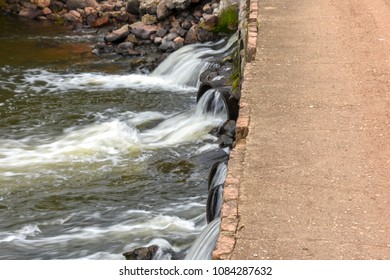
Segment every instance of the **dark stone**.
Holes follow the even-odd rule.
[[[182,23],[181,27],[186,30],[189,30],[192,26],[191,22],[187,20],[186,20]]]
[[[140,1],[138,0],[128,0],[127,3],[126,7],[126,11],[132,14],[137,14],[137,16],[140,12]]]
[[[66,3],[68,10],[73,10],[82,9],[88,6],[85,0],[68,0]]]
[[[200,27],[197,33],[197,38],[199,42],[203,42],[210,41],[212,38],[212,33],[209,31],[205,30],[201,28]]]
[[[130,33],[129,27],[130,26],[126,25],[108,34],[104,37],[105,42],[117,44],[122,42],[125,41],[125,40]]]
[[[193,25],[187,33],[186,37],[185,38],[185,44],[192,44],[197,42],[199,27],[197,25]]]
[[[207,200],[206,209],[206,213],[207,223],[209,223],[215,219],[221,216],[221,210],[223,191],[223,185],[221,184],[216,186],[211,189],[210,189]]]
[[[134,48],[134,44],[130,42],[122,42],[124,43],[120,43],[117,47],[117,49],[127,50],[126,51],[129,49],[133,49]]]
[[[135,35],[137,37],[141,39],[145,40],[149,39],[151,34],[156,33],[159,27],[156,25],[151,25],[145,24],[141,22],[136,22],[130,26],[131,28],[131,33]]]
[[[153,258],[156,254],[158,250],[158,246],[154,245],[147,247],[143,247],[135,249],[132,251],[123,253],[123,255],[126,259],[127,260],[152,260]]]
[[[57,13],[61,11],[65,8],[65,4],[59,1],[51,1],[51,5],[50,3],[49,8],[55,13]]]
[[[156,33],[158,35],[156,36],[163,37],[169,32],[167,30],[163,28],[159,28]]]
[[[219,147],[221,148],[230,147],[228,148],[233,148],[234,139],[231,137],[225,134],[223,135],[221,135],[217,141],[217,144],[219,144]]]
[[[228,122],[227,120],[223,126],[222,125],[219,131],[219,134],[222,135],[224,134],[232,138],[235,137],[236,131],[236,122],[233,120],[228,120]]]

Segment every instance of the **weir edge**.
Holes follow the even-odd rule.
[[[245,72],[248,71],[249,63],[255,59],[258,29],[258,4],[257,0],[240,0],[239,38],[241,77],[241,96],[239,102],[239,112],[236,127],[236,144],[231,152],[228,163],[228,171],[224,186],[223,198],[221,214],[221,221],[220,232],[212,256],[212,260],[230,260],[232,256],[236,243],[239,219],[238,204],[240,192],[240,187],[241,177],[243,173],[243,162],[245,157],[246,141],[246,137],[249,131],[250,115],[250,104],[247,102],[243,93],[246,87],[245,76]]]

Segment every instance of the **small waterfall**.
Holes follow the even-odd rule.
[[[212,176],[209,181],[209,190],[210,190],[214,187],[219,185],[224,184],[227,174],[227,165],[225,162],[221,162],[216,165],[218,166],[211,168],[216,170],[211,170]]]
[[[221,223],[220,219],[216,219],[209,223],[206,227],[198,237],[195,241],[193,245],[189,250],[184,260],[210,260],[218,238],[220,225]]]
[[[164,77],[172,81],[177,84],[198,87],[199,77],[202,72],[214,61],[220,61],[225,56],[234,51],[234,46],[237,41],[237,34],[233,34],[228,41],[222,40],[216,43],[194,44],[185,46],[176,51],[171,54],[152,72],[152,76]]]

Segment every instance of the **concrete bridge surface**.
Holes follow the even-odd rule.
[[[390,18],[390,0],[258,0],[258,25],[257,50],[255,60],[246,66],[241,101],[249,106],[249,132],[242,149],[242,173],[239,180],[237,223],[234,249],[228,258],[233,259],[390,259]],[[234,172],[234,163],[230,172]]]

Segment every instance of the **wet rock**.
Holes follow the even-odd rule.
[[[172,10],[173,9],[179,9],[183,10],[187,8],[188,8],[191,3],[191,0],[165,0],[166,4],[167,7]]]
[[[123,255],[126,259],[127,260],[152,260],[153,258],[156,254],[158,250],[158,246],[154,245],[147,247],[143,247],[135,249],[132,251],[123,253]]]
[[[46,7],[43,9],[42,10],[43,14],[46,16],[52,14],[52,10],[50,8]]]
[[[210,31],[200,28],[199,29],[197,33],[197,38],[199,42],[204,42],[209,41],[211,40],[213,35]]]
[[[116,48],[116,53],[119,54],[124,55],[128,55],[132,53],[130,52],[128,52],[134,49],[134,44],[130,42],[122,42],[124,43],[120,43]]]
[[[137,14],[137,16],[140,12],[140,0],[128,0],[127,3],[126,7],[126,11],[132,14]]]
[[[130,34],[129,25],[125,25],[120,28],[108,34],[104,37],[105,42],[110,43],[120,43],[124,41],[128,36]]]
[[[219,131],[219,134],[222,135],[224,134],[230,137],[235,137],[236,131],[236,122],[233,120],[229,120],[225,122],[223,126],[222,125]]]
[[[130,26],[131,30],[131,33],[135,35],[135,36],[144,40],[149,39],[149,38],[152,33],[156,33],[159,27],[156,25],[149,25],[142,22],[136,22]]]
[[[26,8],[22,8],[18,15],[20,16],[18,17],[24,17],[30,19],[34,19],[39,17],[43,15],[43,14],[42,10],[38,9],[35,7],[30,7]]]
[[[219,147],[222,148],[229,147],[231,149],[233,146],[234,140],[233,138],[228,136],[229,135],[222,135],[218,138],[217,143],[218,145],[219,143]]]
[[[210,190],[208,196],[206,208],[206,214],[207,222],[209,223],[215,219],[221,216],[221,209],[222,199],[223,189],[223,185],[217,185]]]

